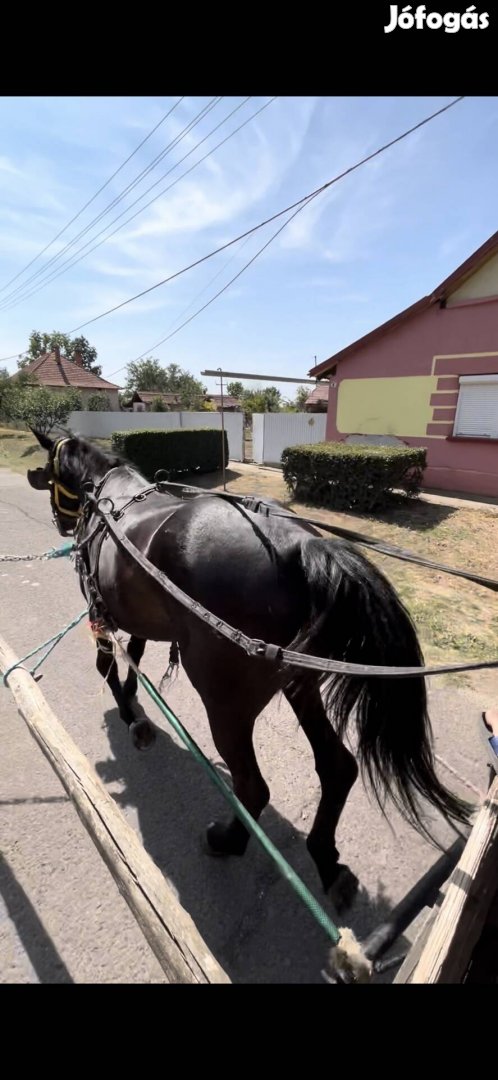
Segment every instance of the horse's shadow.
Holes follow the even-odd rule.
[[[211,950],[234,983],[320,983],[331,942],[253,838],[244,858],[219,859],[208,856],[205,841],[205,827],[211,820],[231,815],[228,807],[200,765],[164,731],[160,731],[153,749],[147,754],[137,754],[116,709],[109,710],[104,717],[113,756],[95,766],[104,783],[124,786],[112,795],[121,807],[135,808],[137,817],[131,813],[132,823],[137,825],[145,848],[176,890],[182,906],[187,910]],[[270,805],[261,818],[265,831],[334,920],[337,916],[321,891],[314,865],[307,851],[304,835]],[[392,909],[381,888],[376,898],[361,891],[352,908],[340,920],[353,928],[361,941]],[[398,941],[396,951],[406,951],[407,942]],[[383,977],[381,981],[391,981],[393,974]]]

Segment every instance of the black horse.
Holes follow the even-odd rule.
[[[152,564],[211,612],[249,636],[306,653],[369,665],[423,666],[423,658],[413,623],[389,581],[362,555],[347,542],[324,540],[314,528],[302,525],[289,512],[285,517],[260,516],[211,494],[186,500],[153,489],[144,500],[133,499],[150,486],[135,468],[78,437],[55,441],[37,431],[33,432],[49,456],[45,469],[27,473],[32,487],[50,489],[55,522],[63,536],[74,532],[87,561],[79,565],[83,592],[90,572],[111,623],[130,635],[128,651],[137,666],[148,640],[178,643],[182,664],[205,705],[215,745],[230,771],[237,796],[257,820],[269,800],[269,790],[256,762],[252,733],[257,716],[278,691],[283,691],[312,747],[322,795],[307,843],[324,887],[339,906],[351,901],[358,883],[348,868],[339,863],[334,832],[359,770],[354,756],[342,743],[349,720],[353,715],[357,732],[359,761],[381,805],[388,795],[414,827],[427,834],[419,798],[424,797],[448,819],[465,821],[466,807],[441,784],[435,772],[424,677],[397,679],[336,675],[332,677],[270,663],[264,658],[253,658],[217,635],[191,612],[163,592],[110,535],[95,530],[99,519],[84,495],[89,482],[96,486],[99,497],[112,499],[115,509],[125,508],[120,524],[125,534]],[[137,720],[132,707],[138,679],[131,667],[122,686],[110,642],[104,636],[98,641],[97,668],[107,681],[138,749],[150,747],[155,729],[146,719]],[[208,829],[209,849],[219,855],[243,855],[250,835],[237,817],[228,824],[214,823]]]

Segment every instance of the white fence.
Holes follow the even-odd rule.
[[[266,413],[253,415],[253,461],[262,464],[280,464],[282,451],[286,448],[295,445],[312,444],[325,441],[327,414],[319,414],[297,413]]]
[[[114,431],[135,430],[170,430],[204,428],[221,429],[221,414],[212,412],[173,412],[163,413],[141,412],[102,412],[78,411],[71,414],[67,426],[74,432],[84,437],[109,438]],[[243,413],[224,413],[224,423],[229,445],[229,458],[234,461],[244,461]]]

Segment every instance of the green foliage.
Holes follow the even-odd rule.
[[[283,475],[293,499],[338,510],[358,510],[369,511],[383,504],[393,489],[401,489],[408,495],[415,495],[419,493],[426,462],[426,449],[420,448],[360,445],[341,443],[320,443],[322,444],[297,446],[285,449],[282,455]]]
[[[294,404],[298,412],[299,411],[303,411],[310,393],[310,389],[305,386],[300,386],[297,390],[295,395]]]
[[[152,402],[150,408],[152,412],[165,412],[169,411],[167,405],[159,395]]]
[[[8,370],[4,367],[3,367],[1,368],[0,369],[0,381],[3,381],[8,379],[9,378],[9,374]]]
[[[251,416],[254,413],[277,412],[281,411],[282,401],[281,393],[276,387],[256,388],[249,390],[244,390],[242,396],[242,402],[243,408],[246,418]]]
[[[199,408],[207,389],[188,372],[183,370],[176,364],[172,363],[165,367],[156,359],[151,356],[142,360],[130,362],[127,366],[127,379],[126,388],[130,391],[146,391],[162,393],[173,393],[178,394],[182,408],[186,410]]]
[[[61,392],[55,392],[43,387],[26,387],[16,381],[2,396],[1,405],[2,412],[8,420],[20,422],[46,433],[50,432],[56,425],[60,426],[65,424],[71,412],[81,409],[81,396],[79,392],[73,389]]]
[[[122,455],[135,466],[148,479],[152,481],[157,470],[166,470],[170,479],[191,473],[206,473],[218,471],[222,466],[222,431],[214,429],[168,430],[114,432],[112,436],[112,447],[115,452]],[[228,462],[229,452],[227,434],[225,431],[225,461]]]
[[[227,384],[227,394],[241,400],[244,394],[244,389],[243,385],[241,381],[235,381]]]
[[[111,403],[108,394],[104,392],[97,392],[97,393],[90,395],[87,400],[86,407],[88,411],[94,411],[98,412],[111,411]]]
[[[68,335],[58,331],[46,332],[34,331],[30,334],[28,352],[19,359],[18,366],[21,368],[27,365],[44,353],[52,351],[58,345],[62,356],[74,362],[74,354],[79,351],[82,359],[83,367],[97,375],[101,375],[101,366],[96,364],[97,356],[97,349],[91,346],[87,339],[82,335],[73,339]]]

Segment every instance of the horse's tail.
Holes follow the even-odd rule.
[[[339,735],[343,736],[354,708],[359,743],[358,750],[360,763],[382,808],[386,795],[390,797],[406,820],[427,837],[433,839],[423,821],[419,797],[427,799],[445,818],[465,822],[471,809],[442,785],[435,772],[431,729],[427,709],[425,681],[423,677],[401,678],[322,675],[327,713]],[[412,620],[393,587],[379,570],[347,542],[305,539],[301,549],[301,562],[310,596],[311,616],[307,627],[292,645],[305,653],[367,665],[398,666],[423,666],[423,657]]]

